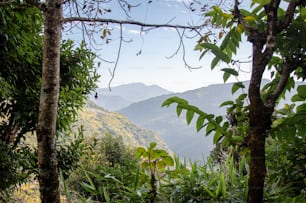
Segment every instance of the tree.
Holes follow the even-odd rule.
[[[0,7],[0,13],[3,17],[0,26],[0,36],[2,40],[0,45],[1,49],[0,55],[1,61],[0,79],[2,86],[0,93],[0,107],[1,111],[0,136],[1,141],[7,145],[6,148],[14,153],[21,139],[25,137],[26,133],[35,131],[37,126],[38,119],[39,97],[42,69],[41,71],[42,57],[42,42],[43,36],[41,35],[42,23],[42,14],[40,10],[35,7],[25,4],[11,3]],[[94,64],[95,55],[85,47],[85,43],[81,43],[77,49],[71,40],[61,42],[60,64],[61,68],[59,75],[60,88],[59,97],[59,107],[56,112],[61,116],[57,120],[56,135],[58,136],[70,130],[71,123],[74,122],[78,111],[83,105],[87,99],[87,95],[95,88],[98,77]],[[18,160],[20,165],[21,160]]]
[[[15,4],[13,5],[6,5],[0,7],[1,22],[0,25],[1,50],[0,55],[1,60],[0,64],[2,68],[0,71],[0,79],[2,86],[0,93],[1,125],[0,123],[1,140],[8,145],[15,145],[25,133],[33,130],[36,125],[37,117],[36,113],[38,105],[38,100],[39,90],[34,86],[38,85],[41,71],[41,57],[42,37],[40,37],[42,17],[38,9],[26,7],[19,7]]]
[[[233,9],[231,13],[227,12],[216,6],[209,12],[205,15],[210,17],[213,25],[221,28],[219,39],[223,39],[220,45],[209,42],[209,35],[204,36],[195,49],[202,51],[201,58],[208,52],[212,52],[215,56],[211,63],[211,68],[214,69],[219,62],[224,62],[228,64],[236,64],[240,62],[232,58],[240,44],[242,34],[246,35],[247,39],[252,45],[252,68],[248,91],[248,99],[249,105],[244,109],[248,111],[246,137],[229,132],[230,122],[222,122],[223,118],[205,114],[196,107],[188,104],[188,102],[179,98],[171,98],[164,102],[163,106],[167,106],[173,103],[178,103],[177,111],[180,116],[183,109],[187,109],[186,118],[188,125],[191,121],[195,113],[199,115],[197,122],[197,131],[206,126],[206,134],[216,131],[214,139],[216,142],[222,140],[228,144],[230,140],[243,141],[241,145],[246,144],[250,151],[250,173],[248,185],[248,202],[263,202],[263,197],[264,181],[266,176],[265,157],[265,141],[271,129],[272,117],[277,103],[286,90],[294,86],[293,72],[297,79],[305,79],[306,74],[306,64],[305,55],[306,43],[305,39],[302,35],[305,31],[305,2],[301,0],[292,0],[286,5],[284,1],[276,0],[270,0],[264,1],[258,0],[254,0],[249,4],[254,7],[251,12],[247,10],[239,8],[239,2],[236,0]],[[230,67],[222,69],[225,81],[231,76],[237,76],[240,71]],[[265,70],[271,71],[271,77],[272,81],[261,90],[261,81]],[[232,92],[236,92],[240,88],[244,87],[243,83],[239,82],[233,85]],[[227,102],[222,105],[236,106],[235,102]],[[246,94],[240,96],[240,100],[246,99]]]

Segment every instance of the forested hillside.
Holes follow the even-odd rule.
[[[154,132],[135,125],[131,122],[124,116],[118,113],[108,111],[100,107],[89,101],[87,105],[80,111],[76,124],[77,127],[83,126],[84,132],[85,137],[99,139],[106,134],[109,133],[115,137],[121,137],[124,139],[124,143],[128,146],[135,148],[139,146],[148,146],[152,142],[156,142],[158,147],[166,150],[170,152],[171,151],[168,147],[164,141],[158,134]]]

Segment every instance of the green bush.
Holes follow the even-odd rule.
[[[70,190],[78,193],[80,197],[87,199],[89,198],[96,201],[104,202],[108,201],[112,202],[116,202],[120,201],[125,202],[132,199],[136,201],[137,197],[136,192],[132,194],[132,188],[138,188],[138,186],[134,183],[140,181],[139,177],[140,171],[138,171],[137,161],[134,157],[132,150],[128,149],[123,143],[121,137],[114,137],[110,134],[106,134],[101,140],[94,140],[93,143],[87,143],[91,146],[88,149],[87,154],[83,156],[80,163],[81,167],[73,172],[67,180],[67,185]]]
[[[17,185],[24,183],[30,179],[30,175],[33,171],[33,165],[35,165],[35,156],[34,151],[30,147],[24,146],[21,148],[12,149],[6,144],[0,142],[0,183],[1,181],[0,188],[0,201],[6,201],[9,196],[11,192],[15,189]]]

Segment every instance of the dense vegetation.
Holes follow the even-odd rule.
[[[220,61],[228,63],[237,63],[232,58],[241,41],[241,35],[245,34],[255,50],[253,63],[254,67],[249,90],[249,95],[243,94],[233,101],[225,101],[221,106],[228,106],[226,119],[206,113],[182,99],[174,97],[164,102],[164,107],[176,102],[178,116],[185,110],[187,123],[190,124],[195,115],[198,115],[196,125],[197,130],[205,129],[207,134],[214,134],[215,149],[205,164],[201,165],[191,162],[185,162],[161,149],[153,142],[146,147],[130,148],[122,142],[123,138],[107,133],[99,139],[88,139],[83,134],[82,126],[77,132],[72,132],[72,125],[76,119],[78,112],[84,105],[88,94],[96,87],[97,77],[94,65],[95,54],[88,50],[85,43],[75,44],[71,41],[62,41],[60,59],[60,89],[57,114],[57,166],[61,175],[62,193],[70,201],[127,202],[201,202],[209,201],[254,202],[254,194],[260,194],[259,201],[276,202],[303,202],[306,197],[305,169],[306,127],[306,85],[300,85],[292,99],[292,103],[277,111],[274,108],[286,91],[294,87],[295,79],[305,80],[305,54],[306,42],[302,35],[305,31],[305,8],[302,1],[290,1],[290,6],[287,11],[280,8],[279,1],[256,1],[252,3],[256,7],[250,12],[239,8],[236,0],[235,10],[230,14],[215,6],[212,11],[205,14],[211,18],[212,25],[223,28],[218,37],[222,41],[220,47],[210,42],[209,36],[204,36],[197,47],[204,56],[209,50],[216,56],[211,65],[213,69]],[[42,26],[43,19],[41,11],[30,5],[17,2],[0,5],[0,66],[0,100],[0,202],[14,201],[10,195],[21,184],[29,182],[38,177],[37,155],[38,149],[33,144],[27,145],[23,140],[29,140],[37,129],[39,109],[39,97],[42,81],[42,49],[43,45]],[[271,82],[260,90],[261,73],[267,68],[271,71]],[[224,81],[239,74],[239,70],[232,68],[224,68]],[[233,85],[232,92],[245,87],[239,82]],[[256,162],[260,170],[255,171]],[[299,40],[292,40],[294,35]]]

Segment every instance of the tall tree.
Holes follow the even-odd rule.
[[[254,0],[249,4],[255,8],[251,11],[239,8],[239,2],[235,0],[234,7],[231,13],[227,12],[216,6],[209,12],[205,14],[210,17],[211,22],[214,26],[221,27],[219,38],[224,40],[218,45],[209,41],[210,36],[206,35],[201,38],[200,42],[196,48],[202,52],[201,58],[210,50],[215,56],[211,63],[211,69],[215,68],[220,61],[224,62],[228,64],[237,64],[240,60],[234,60],[231,55],[235,55],[241,41],[241,35],[245,34],[248,40],[252,45],[252,68],[248,91],[249,106],[244,109],[248,112],[246,137],[244,139],[236,134],[227,130],[230,126],[229,122],[222,122],[222,117],[216,117],[206,114],[195,107],[188,104],[188,102],[179,98],[171,98],[165,101],[163,105],[167,106],[173,103],[178,103],[177,110],[179,115],[183,109],[187,109],[186,119],[189,124],[196,112],[199,116],[197,122],[197,129],[199,130],[207,125],[206,132],[208,134],[213,131],[216,131],[214,141],[220,141],[227,142],[235,140],[244,140],[250,151],[250,172],[248,184],[248,203],[263,202],[263,196],[264,182],[266,174],[265,157],[265,141],[271,129],[272,119],[276,104],[284,93],[286,89],[290,89],[294,83],[292,72],[300,79],[305,79],[306,74],[306,61],[305,57],[306,41],[302,33],[305,33],[306,28],[305,21],[305,1],[301,0],[293,0],[288,2],[277,0]],[[225,81],[231,76],[238,76],[239,70],[230,67],[222,69]],[[272,81],[261,90],[262,84],[263,74],[266,69],[271,70],[271,77]],[[240,82],[233,85],[232,92],[236,91],[244,85]],[[235,106],[236,104],[232,102],[222,104]],[[247,95],[242,95],[239,100],[243,100]]]
[[[43,53],[42,78],[42,82],[40,95],[39,112],[37,131],[38,155],[39,177],[41,200],[43,203],[60,202],[59,181],[59,177],[57,167],[57,161],[55,141],[56,135],[57,112],[58,108],[60,61],[60,52],[62,21],[63,16],[62,5],[62,0],[47,0],[43,9],[44,19],[44,30]]]

